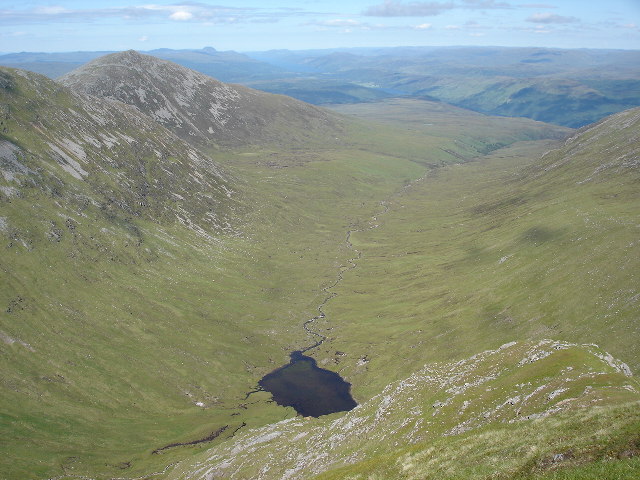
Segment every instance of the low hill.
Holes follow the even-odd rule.
[[[73,90],[101,97],[115,99],[134,106],[188,142],[201,145],[244,146],[252,144],[301,144],[334,142],[341,130],[339,118],[325,111],[291,98],[269,94],[237,85],[225,84],[205,75],[173,63],[132,51],[128,51],[101,57],[61,77],[59,81]]]

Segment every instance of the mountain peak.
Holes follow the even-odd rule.
[[[308,141],[311,137],[324,138],[335,138],[337,134],[337,116],[324,110],[291,98],[261,92],[237,85],[225,84],[211,77],[171,62],[130,50],[100,57],[61,77],[59,81],[74,90],[93,95],[114,99],[132,105],[188,142],[198,145],[208,144],[238,146],[249,144],[275,142],[282,144],[282,137],[286,136],[286,143]]]
[[[133,49],[130,49],[125,51],[112,54],[113,56],[117,56],[119,55],[124,57],[125,56],[132,58],[140,58],[143,56],[138,51]]]
[[[0,68],[0,86],[9,85],[2,93],[2,108],[11,113],[11,124],[4,123],[0,143],[0,178],[8,179],[10,188],[18,189],[24,184],[31,184],[45,191],[55,187],[58,209],[70,208],[76,195],[83,195],[103,212],[109,212],[111,220],[133,217],[171,224],[175,221],[186,222],[205,235],[215,232],[227,223],[224,211],[231,201],[227,181],[211,158],[185,142],[147,116],[126,105],[93,96],[77,95],[48,78],[32,72]],[[202,190],[209,192],[207,198],[199,198],[197,202],[183,202],[178,209],[175,205],[175,198],[192,198]]]

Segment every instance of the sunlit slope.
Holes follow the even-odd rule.
[[[65,75],[58,80],[73,90],[113,99],[132,105],[188,142],[200,145],[245,146],[250,144],[307,145],[311,142],[326,144],[335,142],[342,132],[340,118],[326,111],[292,98],[270,94],[238,85],[225,84],[206,75],[168,61],[131,51],[127,51],[100,57]]]
[[[186,143],[151,118],[122,103],[79,94],[35,74],[3,68],[1,83],[2,124],[0,229],[5,252],[1,257],[0,322],[2,362],[2,474],[8,478],[39,478],[71,474],[102,478],[141,476],[234,435],[240,429],[260,426],[294,414],[273,404],[265,394],[244,398],[262,376],[288,360],[288,353],[312,342],[301,326],[330,294],[323,289],[334,283],[354,253],[346,241],[348,229],[364,223],[379,211],[380,203],[434,166],[455,161],[488,148],[481,140],[467,146],[477,127],[461,125],[447,135],[432,136],[341,117],[343,133],[337,140],[302,149],[298,143],[278,135],[278,145],[246,146],[240,151],[220,151],[212,158]],[[200,440],[222,431],[213,442],[152,452],[167,445]],[[502,124],[512,142],[519,137],[506,118]],[[324,134],[310,126],[309,135]]]
[[[355,251],[351,263],[345,265],[341,282],[329,291],[337,295],[323,308],[328,316],[315,324],[329,339],[312,353],[325,368],[336,369],[352,383],[354,396],[362,405],[351,412],[320,419],[293,419],[248,431],[177,466],[169,478],[309,478],[318,473],[323,478],[572,478],[635,479],[640,471],[638,456],[638,384],[632,373],[638,367],[637,240],[638,210],[637,135],[640,109],[621,113],[575,134],[562,146],[543,155],[539,142],[523,142],[475,162],[436,169],[391,197],[368,222],[353,225],[348,239]]]
[[[352,244],[363,253],[356,269],[349,272],[336,290],[338,296],[327,308],[332,330],[332,341],[325,350],[324,361],[332,363],[335,351],[348,352],[338,367],[354,383],[356,395],[369,396],[377,392],[385,380],[413,364],[420,365],[423,361],[460,357],[513,340],[550,338],[598,344],[636,369],[640,364],[638,286],[638,138],[640,109],[620,113],[577,133],[562,147],[543,156],[522,146],[499,150],[481,162],[435,170],[390,202],[388,211],[377,217],[376,228],[365,228],[350,235]]]

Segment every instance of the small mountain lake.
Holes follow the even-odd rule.
[[[259,385],[262,389],[271,393],[275,402],[282,406],[292,406],[300,415],[316,417],[336,412],[352,410],[357,404],[350,394],[350,388],[351,384],[347,382],[337,373],[318,367],[314,358],[303,355],[302,351],[296,351],[290,354],[291,362],[266,375],[259,381]]]

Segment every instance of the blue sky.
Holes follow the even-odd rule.
[[[21,0],[0,0],[0,52],[149,49],[160,48],[199,48],[210,46],[220,50],[252,51],[284,48],[297,49],[374,46],[488,45],[509,46],[540,46],[570,48],[607,48],[640,49],[640,0],[447,0],[427,1],[405,0],[279,0],[150,1],[127,0],[104,1],[68,0],[37,1]]]

